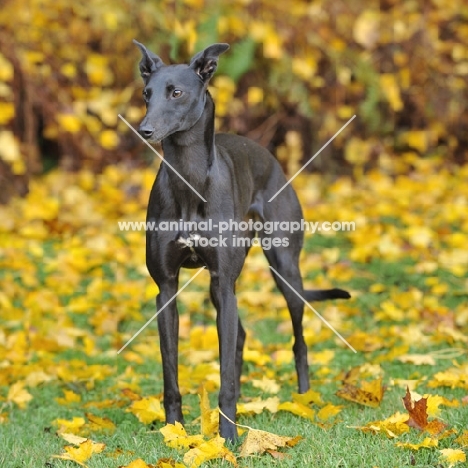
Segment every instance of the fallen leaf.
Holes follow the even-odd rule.
[[[261,454],[269,450],[275,450],[279,447],[284,447],[288,445],[288,442],[294,441],[296,444],[301,438],[287,437],[281,436],[260,430],[253,429],[249,429],[248,433],[240,449],[240,456],[243,457],[255,454]]]
[[[232,452],[224,446],[225,439],[218,436],[208,441],[204,442],[188,451],[184,456],[183,461],[190,468],[198,468],[203,462],[214,459],[223,458],[237,467],[237,463],[236,458]]]
[[[265,409],[272,413],[277,413],[280,403],[278,397],[270,397],[269,399],[263,400],[259,398],[247,403],[239,403],[237,406],[237,414],[259,414]]]
[[[399,358],[396,359],[404,363],[410,363],[416,365],[436,365],[436,361],[435,360],[431,355],[427,354],[408,354],[397,357]]]
[[[427,407],[427,398],[422,398],[416,401],[413,401],[409,390],[408,388],[406,394],[403,399],[404,405],[409,414],[409,418],[407,422],[408,426],[418,429],[422,431],[426,428],[428,422]]]
[[[70,446],[66,446],[64,449],[66,453],[59,455],[53,455],[53,459],[54,458],[73,461],[83,466],[87,466],[83,463],[86,461],[94,454],[101,453],[105,448],[105,444],[101,443],[97,443],[88,439],[83,442],[77,447]]]
[[[149,424],[155,421],[165,421],[165,413],[162,407],[159,399],[155,397],[147,397],[133,402],[131,406],[126,411],[134,414],[141,422],[145,424]]]
[[[187,468],[184,464],[176,462],[176,461],[171,458],[163,458],[159,459],[155,468]]]
[[[371,382],[364,381],[361,388],[351,384],[346,383],[343,387],[336,392],[336,395],[346,400],[374,408],[377,408],[380,404],[382,400],[384,391],[381,377]]]
[[[203,436],[207,437],[211,437],[215,435],[218,431],[219,421],[219,413],[218,409],[210,409],[208,393],[205,387],[202,387],[201,395],[199,396],[200,400],[201,420],[201,432]]]
[[[292,397],[293,401],[301,404],[307,406],[311,404],[315,404],[321,406],[324,404],[320,393],[311,389],[306,392],[301,394],[297,393],[292,393]]]
[[[86,422],[83,417],[73,417],[73,420],[59,419],[54,420],[54,424],[59,425],[58,433],[66,432],[70,432],[76,434],[80,432]]]
[[[294,402],[284,402],[279,404],[278,409],[280,411],[287,411],[299,416],[313,421],[315,418],[315,410],[312,409],[300,403]]]
[[[279,384],[274,380],[272,379],[268,379],[267,377],[263,376],[262,380],[255,380],[255,379],[251,381],[252,385],[256,388],[258,388],[267,393],[276,394],[279,392],[280,388]]]
[[[290,455],[285,453],[274,450],[269,449],[265,451],[270,454],[274,459],[279,460],[283,460],[286,458],[290,457]]]
[[[403,399],[404,405],[409,414],[409,418],[407,424],[411,427],[427,432],[432,435],[435,435],[445,430],[446,424],[438,420],[428,421],[428,412],[427,408],[428,402],[428,398],[423,397],[415,401],[412,397],[411,393],[407,387],[407,393]],[[433,399],[433,407],[439,404],[437,399]]]
[[[317,414],[317,418],[323,421],[326,421],[336,415],[342,410],[343,406],[339,405],[327,404],[327,405],[320,409]]]
[[[437,447],[438,445],[438,440],[430,437],[424,439],[421,443],[417,444],[415,444],[399,442],[396,443],[396,446],[403,448],[407,448],[413,450],[418,450],[421,448],[430,448]]]
[[[107,417],[101,417],[94,415],[91,413],[85,413],[85,416],[88,418],[89,422],[87,425],[88,429],[93,432],[96,431],[105,430],[113,432],[116,428],[115,424]]]
[[[164,442],[167,446],[178,449],[183,448],[188,448],[195,447],[202,444],[204,441],[203,435],[188,436],[182,424],[176,421],[175,424],[168,424],[160,429],[160,431],[164,437]]]
[[[462,434],[458,437],[456,438],[454,442],[462,446],[468,446],[468,430],[464,430]]]
[[[54,399],[60,404],[63,405],[67,405],[72,403],[76,403],[81,401],[81,396],[78,394],[72,391],[66,390],[64,390],[64,397],[59,397]]]
[[[89,439],[70,433],[59,433],[60,438],[61,437],[69,443],[76,445],[79,445]]]
[[[33,398],[31,394],[24,388],[24,382],[19,381],[10,386],[6,399],[18,405],[19,408],[24,409],[26,408],[28,402]]]
[[[131,462],[129,465],[121,466],[118,468],[155,468],[154,465],[149,465],[140,458]]]
[[[398,412],[388,418],[384,420],[380,421],[374,421],[369,423],[364,426],[350,426],[353,428],[366,432],[379,433],[383,433],[389,438],[396,438],[405,433],[410,431],[409,427],[407,423],[408,419],[408,415]]]
[[[464,451],[459,449],[452,449],[448,448],[446,449],[442,449],[438,451],[441,453],[440,461],[450,463],[449,467],[451,467],[455,465],[455,464],[462,463],[466,462],[466,455]]]

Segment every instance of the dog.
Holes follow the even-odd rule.
[[[134,41],[142,53],[139,69],[144,83],[143,95],[147,110],[138,130],[142,137],[152,143],[161,141],[165,157],[151,191],[146,220],[157,226],[162,222],[190,222],[192,227],[173,230],[146,230],[146,263],[151,276],[159,288],[156,304],[157,310],[165,309],[158,316],[164,385],[164,405],[167,423],[183,422],[178,377],[178,313],[175,297],[177,293],[180,268],[207,268],[210,275],[210,297],[216,309],[220,359],[219,430],[221,436],[230,441],[237,439],[236,418],[236,403],[239,397],[243,350],[246,333],[239,319],[235,293],[235,283],[243,267],[251,243],[256,235],[272,268],[274,280],[285,298],[291,316],[295,340],[293,348],[300,394],[309,390],[307,350],[303,335],[303,299],[310,301],[351,297],[349,293],[340,289],[304,290],[298,263],[303,241],[303,231],[290,232],[285,241],[276,221],[299,222],[302,218],[302,212],[296,193],[287,181],[279,163],[269,151],[249,139],[231,134],[214,134],[215,105],[207,87],[217,68],[219,56],[230,48],[226,43],[213,44],[192,57],[189,64],[167,65],[141,43]],[[195,226],[210,219],[214,227],[201,233]],[[274,229],[254,229],[252,221],[273,224]],[[229,227],[222,240],[215,228],[220,225]],[[245,232],[236,224],[251,221]]]

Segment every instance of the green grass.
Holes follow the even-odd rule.
[[[240,416],[238,423],[284,436],[302,436],[303,440],[293,448],[285,450],[286,457],[278,462],[268,454],[239,459],[240,467],[299,467],[314,466],[323,468],[372,467],[439,467],[439,451],[432,449],[422,449],[416,452],[396,447],[395,441],[384,436],[365,433],[354,428],[378,420],[385,419],[397,411],[404,411],[401,399],[406,390],[390,385],[391,380],[429,377],[452,366],[451,360],[439,360],[435,366],[418,366],[379,359],[390,350],[385,346],[377,351],[354,353],[337,343],[336,338],[332,335],[316,345],[311,350],[333,349],[336,354],[329,367],[328,379],[317,380],[323,366],[311,365],[311,387],[322,393],[324,401],[344,407],[327,431],[307,420],[286,412],[270,413],[266,411],[257,416]],[[25,410],[0,399],[0,414],[8,413],[8,422],[0,424],[0,467],[5,468],[55,468],[77,466],[72,462],[51,458],[61,453],[66,443],[56,433],[57,427],[53,422],[56,418],[69,419],[89,413],[110,418],[117,427],[115,433],[97,432],[89,434],[92,439],[106,444],[106,450],[85,462],[89,468],[121,467],[138,458],[155,465],[160,458],[170,458],[181,462],[184,453],[167,447],[159,430],[164,424],[157,422],[146,426],[125,410],[131,403],[120,393],[124,385],[122,377],[130,367],[135,379],[128,378],[128,385],[136,382],[140,394],[146,396],[162,392],[162,374],[158,355],[144,357],[144,363],[131,363],[112,353],[116,347],[112,336],[103,335],[94,337],[102,353],[89,358],[82,350],[66,349],[49,355],[51,367],[64,360],[80,359],[87,364],[105,364],[113,367],[112,375],[87,387],[90,382],[57,380],[28,389],[33,397]],[[397,325],[403,327],[406,323],[379,322],[373,317],[382,302],[389,299],[392,288],[405,290],[410,285],[427,292],[426,276],[411,272],[412,261],[398,263],[378,262],[351,265],[356,274],[349,282],[336,285],[363,292],[346,305],[356,310],[345,319],[352,322],[354,331],[360,329],[372,333]],[[373,409],[345,401],[334,395],[341,385],[338,376],[355,365],[381,362],[387,389],[381,407]],[[290,401],[292,393],[297,390],[293,362],[275,368],[271,363],[265,367],[248,361],[245,365],[242,402],[260,396],[269,397],[250,383],[252,376],[259,378],[268,370],[282,386],[278,395],[281,401]],[[277,317],[270,315],[260,321],[244,307],[241,311],[247,332],[264,343],[266,353],[289,345],[291,338],[279,330]],[[454,408],[442,407],[440,419],[459,431],[468,427],[468,406]],[[199,432],[199,426],[192,423],[199,415],[198,397],[194,394],[184,396],[187,431],[194,434]],[[124,321],[119,324],[119,332],[131,335],[154,313],[153,300],[142,303],[142,318],[140,322]],[[467,392],[461,388],[428,388],[424,382],[416,389],[421,394],[426,392],[460,400]],[[345,239],[318,237],[314,242],[314,252],[319,247],[348,246]],[[63,396],[63,391],[70,389],[80,394],[83,401],[64,406],[54,400]],[[90,331],[87,314],[70,313],[69,317],[77,328]],[[428,348],[415,343],[408,352],[423,353],[458,345],[445,342]],[[460,290],[460,280],[442,269],[436,275],[453,289]],[[463,294],[441,298],[441,304],[453,308],[467,300]],[[85,408],[85,404],[113,398],[116,407],[101,409],[93,407]],[[418,443],[424,436],[413,430],[397,439],[404,442]],[[195,321],[213,325],[213,310],[209,309],[197,315]],[[151,325],[141,343],[150,343],[157,339],[156,326]],[[383,283],[388,289],[378,294],[368,292],[370,285],[377,282]],[[437,449],[453,447],[453,435],[440,441]],[[103,272],[112,280],[116,277],[112,264],[104,265]],[[203,465],[215,467],[232,466],[226,461],[214,460]],[[141,278],[141,273],[131,270],[128,278]],[[47,276],[47,268],[39,267],[42,280]],[[211,393],[211,405],[216,406],[216,393]],[[236,454],[245,434],[232,449]],[[0,386],[0,395],[6,396],[8,389]],[[466,355],[454,360],[460,364],[466,361]],[[310,278],[316,277],[321,271],[311,271]],[[21,362],[17,366],[18,375],[22,377]],[[181,312],[186,314],[186,308],[181,305]],[[105,292],[102,299],[112,296]],[[86,289],[86,281],[79,289]],[[18,323],[10,329],[18,330]]]

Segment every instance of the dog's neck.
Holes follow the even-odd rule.
[[[200,193],[202,194],[206,186],[209,170],[214,163],[216,155],[215,144],[214,119],[214,103],[209,93],[205,93],[205,105],[201,116],[195,124],[187,131],[176,132],[163,140],[164,158],[170,165]],[[171,183],[176,190],[179,188],[184,192],[191,189],[170,168],[166,168],[171,181]],[[193,195],[199,199],[196,194]]]

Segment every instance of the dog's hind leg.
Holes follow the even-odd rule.
[[[310,388],[309,379],[307,355],[307,348],[303,334],[303,322],[304,304],[298,295],[281,279],[284,278],[289,284],[299,295],[303,296],[303,289],[302,280],[298,264],[299,256],[299,250],[293,246],[288,247],[274,247],[264,251],[269,263],[278,273],[281,277],[272,271],[275,282],[278,288],[282,293],[287,303],[293,325],[294,341],[293,349],[298,380],[298,387],[299,393],[304,393]]]

